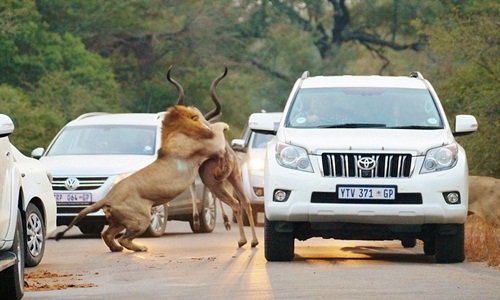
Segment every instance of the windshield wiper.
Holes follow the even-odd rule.
[[[382,128],[380,127],[385,128],[386,126],[387,125],[383,124],[363,123],[346,123],[342,124],[328,125],[324,125],[316,126],[319,128]]]
[[[418,125],[407,125],[403,126],[392,126],[387,128],[394,129],[442,129],[439,127],[434,126]]]

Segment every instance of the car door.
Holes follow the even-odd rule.
[[[0,247],[3,247],[3,242],[8,230],[13,228],[9,228],[11,216],[12,194],[12,172],[14,165],[14,161],[12,152],[10,148],[10,143],[7,135],[10,134],[11,130],[0,128]],[[10,120],[10,119],[0,120],[1,124],[0,125],[8,124]]]

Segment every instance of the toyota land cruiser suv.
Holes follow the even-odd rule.
[[[465,151],[454,139],[454,135],[470,133],[478,129],[475,117],[468,115],[457,115],[453,134],[437,94],[429,82],[417,71],[406,77],[368,76],[324,76],[310,77],[307,71],[296,82],[287,101],[279,127],[275,131],[272,117],[259,113],[250,115],[249,126],[253,131],[277,134],[268,145],[265,163],[265,234],[264,238],[265,256],[268,261],[291,261],[294,257],[294,239],[305,240],[315,237],[355,240],[401,240],[403,247],[415,247],[417,239],[423,240],[424,255],[434,255],[437,263],[463,262],[464,258],[464,224],[467,215],[468,199],[468,169]]]

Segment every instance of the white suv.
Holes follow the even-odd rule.
[[[241,139],[232,139],[231,146],[237,155],[241,170],[243,187],[246,195],[251,202],[253,218],[256,225],[258,222],[258,214],[264,212],[264,162],[267,144],[273,136],[269,134],[263,134],[251,131],[248,126],[244,130]],[[281,112],[269,112],[273,117],[276,129],[279,124],[282,114]],[[250,224],[247,216],[243,213],[243,220],[245,227]],[[233,221],[236,222],[236,219],[233,215]]]
[[[304,240],[315,237],[357,240],[401,240],[404,247],[414,247],[418,238],[423,241],[425,255],[434,255],[437,262],[460,262],[464,260],[464,224],[467,215],[468,199],[468,169],[465,151],[454,139],[454,135],[470,133],[477,129],[476,119],[469,115],[457,115],[453,134],[437,95],[430,83],[417,71],[406,77],[364,76],[324,76],[310,77],[307,71],[296,82],[287,101],[279,128],[275,132],[272,118],[266,114],[252,114],[249,120],[250,129],[259,132],[276,133],[276,137],[268,144],[265,166],[265,256],[268,261],[288,261],[294,258],[294,239]]]

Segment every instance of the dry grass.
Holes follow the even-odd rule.
[[[479,216],[473,215],[469,215],[465,224],[465,253],[467,261],[486,262],[489,266],[500,267],[500,227],[485,222]]]

